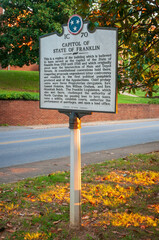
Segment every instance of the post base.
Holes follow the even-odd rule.
[[[76,225],[78,226],[74,225],[73,226],[70,222],[69,228],[73,230],[80,230],[81,229],[81,225]]]

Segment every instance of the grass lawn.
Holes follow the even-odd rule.
[[[144,92],[139,89],[138,89],[135,94],[136,96],[143,97],[145,96],[145,92]],[[158,96],[159,98],[159,86],[155,85],[154,88],[155,91],[157,91],[153,93],[153,97],[154,97]]]
[[[39,90],[39,72],[37,71],[14,71],[0,70],[0,90],[15,91],[21,91],[34,92],[38,92]]]
[[[30,100],[39,100],[39,72],[37,71],[14,71],[0,70],[0,99],[13,99],[13,100],[17,99]],[[155,93],[153,97],[158,96],[158,98],[146,98],[144,97],[145,93],[140,90],[138,90],[137,92],[136,90],[136,95],[140,97],[132,97],[119,94],[118,95],[118,103],[121,104],[159,104],[159,92]],[[158,88],[157,85],[156,88]]]
[[[151,98],[145,97],[145,92],[144,92],[139,89],[140,90],[136,90],[135,95],[139,97],[130,97],[132,96],[123,95],[119,94],[118,97],[118,103],[133,104],[131,103],[136,104],[159,104],[159,86],[154,86],[154,89],[157,91],[153,93],[153,97]],[[132,92],[131,94],[133,94]]]
[[[34,239],[79,240],[115,240],[119,239],[124,240],[136,240],[147,239],[155,240],[159,239],[159,189],[158,185],[159,181],[159,152],[141,155],[131,155],[122,159],[106,161],[105,163],[92,165],[82,168],[82,226],[80,231],[74,231],[69,229],[69,172],[60,172],[41,177],[20,181],[16,183],[0,185],[0,196],[1,200],[0,205],[0,239],[4,239],[29,240]]]
[[[119,94],[118,95],[118,103],[121,104],[159,104],[159,98],[151,98],[141,97],[143,96],[139,97],[135,97]]]

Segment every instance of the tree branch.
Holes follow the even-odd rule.
[[[124,68],[122,69],[127,68],[129,67],[133,64],[140,58],[141,54],[142,54],[142,55],[147,53],[151,48],[151,47],[157,43],[158,41],[159,43],[159,38],[156,42],[152,43],[150,47],[145,50],[144,52],[140,52],[140,54],[139,54],[135,57],[133,57],[135,58],[131,60],[130,64],[126,65],[128,66],[122,67]]]
[[[142,19],[144,17],[149,15],[150,14],[156,12],[154,11],[159,11],[158,7],[154,9],[145,14],[141,15],[141,17],[134,23],[136,23]],[[128,14],[123,18],[121,19],[122,23],[128,16],[134,16],[134,14],[139,12],[143,10],[137,10]],[[134,24],[133,23],[133,25],[134,25]]]

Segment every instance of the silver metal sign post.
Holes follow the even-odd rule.
[[[69,125],[71,138],[70,145],[70,227],[73,228],[80,228],[81,224],[81,148],[80,135],[81,121],[76,115],[73,111],[70,116],[70,127]]]
[[[81,225],[81,138],[80,133],[81,125],[81,121],[80,119],[84,116],[93,114],[90,112],[77,112],[73,111],[69,112],[61,110],[58,111],[61,113],[66,114],[69,118],[70,139],[70,228],[75,229],[80,229]]]

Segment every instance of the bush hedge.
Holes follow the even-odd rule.
[[[38,101],[39,99],[39,93],[35,93],[23,92],[4,92],[0,93],[0,100],[23,100],[34,101]]]

